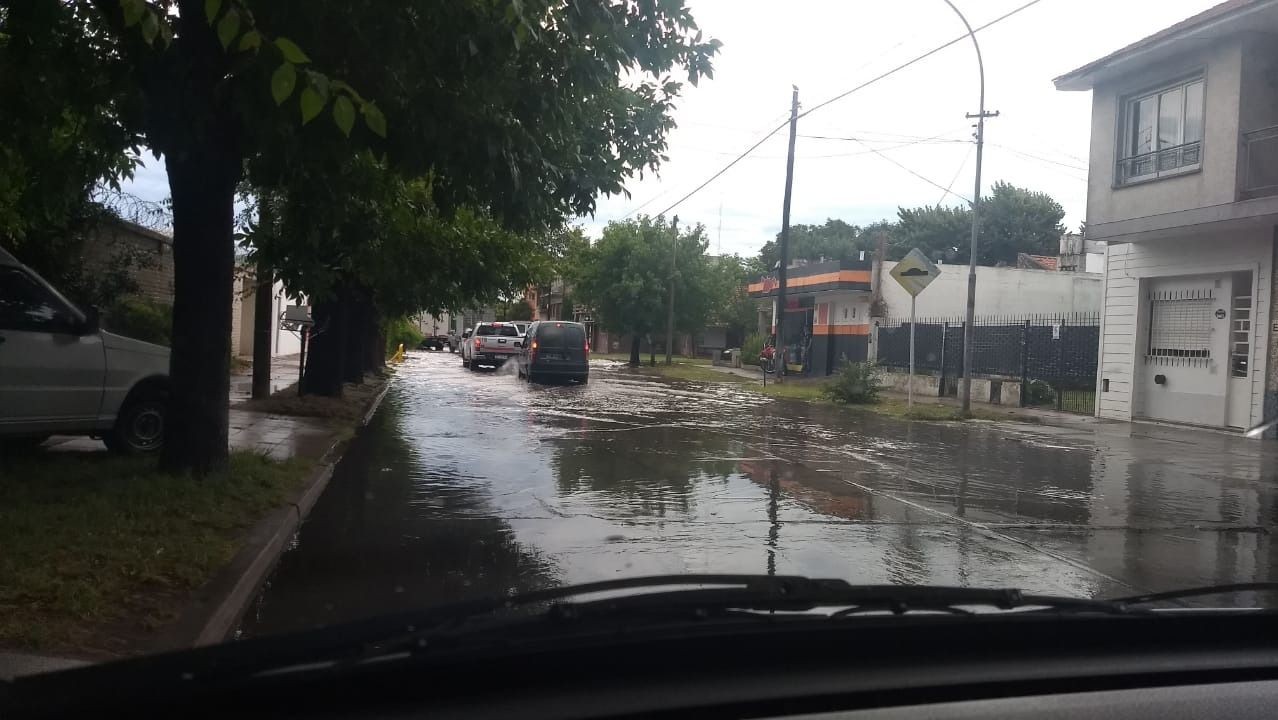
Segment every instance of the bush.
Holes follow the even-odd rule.
[[[417,349],[425,337],[413,322],[404,316],[384,321],[386,341],[386,355],[389,356],[395,353],[398,347],[402,343],[406,350]]]
[[[753,334],[746,338],[741,347],[741,360],[744,365],[758,365],[760,356],[763,350],[765,342],[765,338],[759,334]]]
[[[1054,404],[1056,399],[1056,395],[1054,390],[1050,384],[1042,380],[1033,380],[1028,383],[1025,405],[1047,405]]]
[[[167,346],[171,344],[172,309],[170,305],[138,296],[127,296],[108,308],[102,319],[103,328],[111,332],[144,341]]]
[[[823,388],[824,395],[832,401],[849,404],[868,404],[877,402],[882,385],[879,367],[872,363],[845,363],[834,379]]]

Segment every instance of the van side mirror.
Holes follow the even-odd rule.
[[[100,311],[97,305],[90,305],[84,312],[85,319],[80,324],[77,330],[78,334],[83,335],[91,335],[100,332]]]

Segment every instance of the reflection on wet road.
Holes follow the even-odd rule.
[[[504,373],[470,373],[453,354],[423,352],[408,356],[373,423],[357,439],[243,626],[248,636],[300,629],[486,594],[633,575],[705,572],[804,574],[867,583],[916,583],[1011,587],[1056,594],[1106,596],[1208,583],[1270,580],[1278,561],[1269,535],[1278,514],[1274,454],[1266,445],[1217,434],[1121,424],[1072,429],[1020,424],[906,422],[833,406],[775,401],[726,385],[660,381],[596,363],[588,386],[531,387]],[[1211,604],[1249,603],[1238,596]]]

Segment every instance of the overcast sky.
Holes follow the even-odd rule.
[[[687,0],[703,32],[724,42],[711,79],[686,88],[674,116],[679,126],[669,137],[669,160],[656,176],[629,182],[630,197],[600,197],[596,216],[579,220],[595,237],[605,224],[635,211],[656,214],[673,204],[788,116],[791,84],[799,86],[801,106],[809,108],[959,35],[964,28],[942,0],[786,0]],[[977,109],[976,59],[966,40],[800,120],[791,222],[819,224],[832,217],[859,224],[895,217],[896,207],[966,202],[972,193],[974,162],[971,121],[963,116]],[[1045,0],[978,34],[986,68],[987,108],[1002,115],[987,122],[983,186],[1002,180],[1051,194],[1066,208],[1065,225],[1075,229],[1084,218],[1090,93],[1056,92],[1051,79],[1217,3],[1213,0]],[[731,170],[672,211],[684,223],[704,223],[714,252],[753,254],[779,231],[785,166],[785,132],[780,132]],[[1027,0],[954,0],[975,28],[1023,4]],[[169,195],[162,165],[148,156],[130,191],[148,200]],[[861,140],[821,140],[805,136],[850,137]]]

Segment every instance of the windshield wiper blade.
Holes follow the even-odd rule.
[[[1278,592],[1278,582],[1255,582],[1251,583],[1239,583],[1208,585],[1163,592],[1151,593],[1111,599],[1110,602],[1127,606],[1138,605],[1204,596],[1233,594],[1243,592]]]
[[[743,576],[703,575],[634,579],[646,581],[639,585],[624,581],[611,581],[567,588],[569,595],[559,595],[559,599],[624,587],[683,586],[687,589],[645,593],[583,602],[560,602],[550,608],[553,615],[565,617],[604,613],[616,616],[634,612],[677,612],[691,610],[705,613],[733,610],[762,611],[807,611],[823,608],[832,608],[831,618],[869,611],[887,611],[898,614],[916,611],[934,611],[955,614],[967,614],[963,607],[986,607],[1001,610],[1028,608],[1075,612],[1126,613],[1126,608],[1108,601],[1029,594],[1014,589],[991,589],[939,586],[881,585],[853,585],[841,579],[817,579],[800,576]]]

